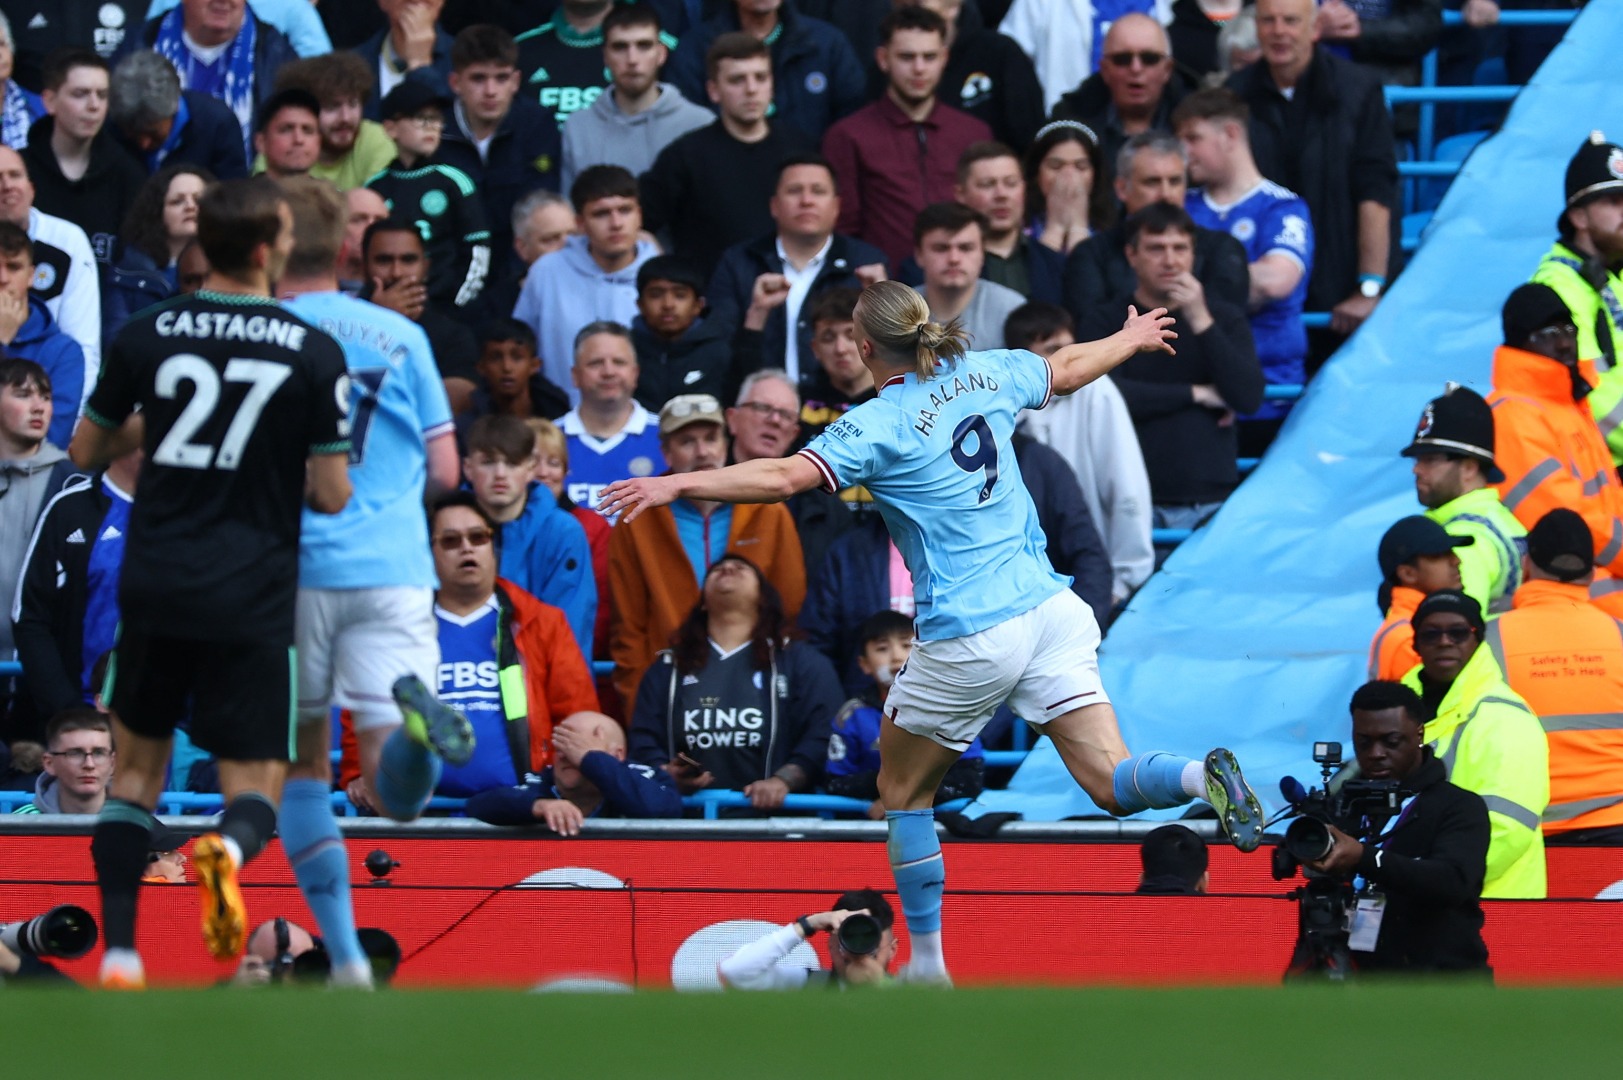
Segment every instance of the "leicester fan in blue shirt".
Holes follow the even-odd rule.
[[[1268,385],[1300,385],[1306,378],[1307,335],[1301,319],[1314,256],[1314,234],[1307,205],[1301,197],[1262,176],[1255,163],[1248,138],[1249,111],[1245,102],[1228,89],[1208,89],[1187,96],[1173,113],[1172,123],[1186,150],[1192,186],[1186,196],[1186,209],[1199,227],[1231,233],[1246,250],[1250,274],[1248,311],[1257,353]],[[1271,443],[1291,405],[1287,400],[1266,400],[1256,412],[1239,418],[1239,455],[1256,457]]]

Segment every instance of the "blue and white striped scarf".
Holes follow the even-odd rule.
[[[38,99],[21,88],[13,80],[7,79],[4,84],[3,112],[0,112],[0,143],[19,151],[26,147],[30,127],[43,113],[43,105],[38,103]]]
[[[201,62],[186,44],[183,28],[183,8],[177,7],[162,18],[153,47],[156,52],[170,60],[179,74],[183,88],[216,97],[231,108],[243,130],[245,148],[250,146],[255,107],[254,84],[254,57],[258,25],[252,11],[245,8],[243,24],[236,37],[212,63]]]

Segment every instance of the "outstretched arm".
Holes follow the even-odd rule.
[[[1175,354],[1170,342],[1179,336],[1169,328],[1174,322],[1163,307],[1141,314],[1130,305],[1128,318],[1120,331],[1104,339],[1065,346],[1048,358],[1053,373],[1052,392],[1056,395],[1069,395],[1095,380],[1140,351],[1155,350]]]
[[[820,485],[822,478],[816,466],[800,455],[777,459],[756,459],[715,470],[616,481],[605,489],[598,510],[607,516],[620,514],[622,523],[633,520],[645,510],[668,504],[679,498],[732,503],[759,503],[782,502],[796,494]]]

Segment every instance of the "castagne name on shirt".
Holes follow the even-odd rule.
[[[270,343],[296,351],[301,349],[308,330],[305,326],[268,315],[207,311],[166,311],[157,316],[154,326],[158,334],[168,337],[212,338],[223,341],[241,341],[257,343]]]

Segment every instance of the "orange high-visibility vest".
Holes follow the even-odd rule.
[[[1414,613],[1425,594],[1416,589],[1395,585],[1391,591],[1391,601],[1384,621],[1372,640],[1369,658],[1368,676],[1370,680],[1384,680],[1401,681],[1407,673],[1421,662],[1413,647],[1413,629],[1411,623]]]
[[[1489,624],[1484,637],[1511,688],[1524,698],[1542,722],[1549,744],[1550,802],[1542,817],[1545,834],[1623,825],[1623,624],[1588,601],[1589,585],[1532,579],[1516,592],[1513,609]]]

